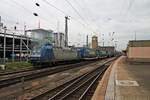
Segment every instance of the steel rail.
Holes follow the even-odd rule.
[[[0,88],[1,88],[11,85],[21,82],[21,81],[23,77],[24,81],[33,80],[31,79],[39,78],[44,76],[49,75],[60,72],[71,69],[83,66],[94,62],[92,61],[88,62],[82,62],[74,64],[66,65],[59,66],[46,69],[42,69],[34,71],[25,72],[17,74],[14,76],[8,76],[7,78],[1,79],[0,80]]]
[[[32,98],[32,100],[37,100],[45,98],[44,99],[44,100],[48,98],[50,99],[48,100],[57,100],[61,98],[57,98],[58,95],[62,95],[63,98],[64,94],[68,93],[66,92],[65,91],[75,84],[78,85],[76,84],[80,85],[79,82],[80,81],[86,79],[90,76],[91,78],[91,73],[98,73],[99,71],[103,73],[106,68],[103,68],[109,65],[107,64],[109,64],[117,58],[115,58],[110,60],[104,62],[104,63],[100,65],[100,67],[95,69],[95,70],[89,72],[83,75],[82,75],[79,77],[75,79],[70,80],[63,84],[51,90],[46,91]],[[74,89],[70,89],[70,91],[72,90]],[[77,85],[75,88],[78,87]]]
[[[99,72],[99,71],[96,74],[93,75],[88,79],[74,89],[72,90],[67,94],[58,100],[65,100],[69,96],[78,90],[77,90],[80,89],[82,86],[89,82],[92,81],[93,84],[93,79],[95,81],[103,73],[104,70],[101,71]],[[49,100],[54,100],[54,99],[49,99]],[[97,77],[95,78],[95,77]],[[106,69],[106,68],[105,68]],[[55,100],[56,100],[56,99]]]

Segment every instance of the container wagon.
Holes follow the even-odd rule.
[[[79,57],[82,59],[86,60],[90,59],[88,60],[93,59],[97,59],[97,53],[95,49],[87,48],[83,48],[85,47],[81,48],[80,48],[79,52],[77,53],[79,53]]]

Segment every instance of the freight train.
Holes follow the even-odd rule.
[[[85,47],[73,49],[74,48],[67,48],[55,47],[51,44],[49,43],[47,43],[43,45],[38,52],[35,52],[34,49],[30,57],[30,59],[31,63],[35,65],[36,64],[42,64],[40,65],[46,64],[50,65],[60,62],[68,62],[75,61],[88,60],[101,58],[108,57],[108,53],[94,49],[86,48]]]

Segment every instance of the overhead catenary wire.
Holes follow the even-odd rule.
[[[75,21],[79,23],[85,28],[93,32],[94,31],[86,26],[86,25],[75,18],[69,15],[59,8],[52,4],[48,1],[46,0],[42,0],[42,1],[51,7],[62,13],[64,16],[68,16]],[[39,4],[39,6],[40,6],[40,5]]]
[[[32,11],[32,10],[27,8],[22,4],[14,0],[8,1],[7,0],[3,2],[7,3],[9,6],[13,6],[12,7],[17,9],[15,10],[21,11],[25,11],[28,15],[33,16],[35,14],[37,14],[37,16],[34,16],[38,18],[39,18],[45,22],[49,24],[47,19],[42,16],[38,16],[38,14],[37,13]],[[25,20],[24,19],[19,21],[17,17],[8,15],[6,14],[7,13],[1,12],[5,14],[2,14],[8,16],[6,17],[11,17],[9,18],[9,19],[4,17],[3,19],[2,17],[2,21],[11,28],[12,28],[12,23],[14,27],[15,25],[16,27],[16,25],[21,28],[22,27],[24,27],[25,25],[23,23],[25,23]],[[31,22],[30,24],[26,24],[26,27],[27,26],[30,27],[31,27],[35,28],[35,24],[34,26]],[[22,17],[23,16],[26,14],[22,13]],[[11,18],[15,19],[14,20],[10,20],[10,19]],[[19,24],[16,24],[17,23]]]
[[[46,0],[41,0],[51,7],[55,8],[57,11],[61,12],[64,16],[68,16],[72,19],[79,23],[85,28],[87,28],[87,25],[86,25],[75,18],[71,16],[62,10],[57,7]],[[91,29],[88,28],[88,30],[91,30]],[[94,30],[92,30],[92,31],[93,31]]]
[[[127,8],[124,14],[125,15],[127,15],[130,10],[135,2],[135,0],[129,0],[128,3]],[[119,15],[120,17],[121,15],[121,13],[123,9],[123,5],[124,5],[126,0],[123,0],[121,8]]]
[[[84,21],[84,19],[76,9],[68,0],[65,0],[72,8],[80,18]]]
[[[135,0],[130,0],[129,5],[127,10],[130,10],[131,9],[133,5]]]
[[[43,2],[44,2],[50,6],[56,9],[60,12],[65,15],[67,15],[64,11],[58,8],[52,4],[47,1],[48,0],[43,0]]]
[[[79,0],[74,0],[79,7],[83,10],[85,16],[86,14],[84,10],[86,9],[88,11],[88,15],[87,19],[92,19],[94,18],[90,15],[92,15],[90,10],[89,9],[88,5],[87,7],[85,4],[84,0],[80,0],[82,1],[82,4],[84,4],[84,6],[81,6],[79,2],[77,1]],[[83,7],[84,7],[84,8],[83,9]],[[86,8],[85,9],[85,7],[86,7]],[[89,15],[89,13],[90,13],[90,14]]]
[[[52,14],[48,13],[47,12],[49,11],[45,11],[47,10],[43,8],[43,5],[42,7],[38,1],[35,1],[35,7],[36,5],[39,9],[40,7],[40,10],[44,13],[42,15],[46,14],[48,18],[49,17],[53,16],[53,18],[57,21],[59,21],[59,19]],[[52,19],[50,22],[53,23]]]
[[[25,6],[19,3],[14,0],[11,0],[11,2],[23,9],[27,12],[28,12],[29,15],[33,15],[40,18],[41,19],[48,23],[47,19],[41,16],[40,16],[35,12],[33,12],[25,7],[23,7]]]
[[[85,10],[80,4],[77,0],[74,0],[76,4],[77,4],[80,9],[81,7],[81,9],[83,12],[86,17],[86,13],[83,11]],[[93,14],[88,14],[88,18],[89,20],[89,16]],[[87,6],[86,5],[86,7],[87,7]],[[88,12],[89,12],[89,11],[88,10]]]
[[[59,19],[58,18],[53,15],[55,14],[49,14],[53,12],[48,13],[46,13],[50,11],[45,9],[44,10],[43,5],[42,7],[38,1],[35,1],[35,5],[41,9],[41,11],[45,12],[48,16],[53,16],[58,22]]]
[[[73,17],[69,15],[62,10],[58,8],[54,5],[50,3],[46,0],[43,0],[43,2],[44,2],[50,6],[54,8],[63,14],[63,15],[68,16],[79,23],[85,27],[86,27],[86,25],[77,20]]]
[[[2,15],[1,15],[2,17],[2,21],[5,22],[5,24],[8,23],[10,24],[11,23],[11,24],[15,24],[16,25],[16,23],[18,23],[18,19],[16,17],[7,14],[6,12],[0,12]],[[9,6],[13,6],[11,4],[9,4],[9,2],[6,1],[3,2],[7,3]],[[14,19],[14,20],[11,20],[11,19]],[[21,25],[19,21],[19,24]],[[10,19],[10,18],[12,18]],[[9,18],[9,19],[8,18]],[[6,19],[7,19],[7,20]]]
[[[80,18],[85,24],[86,26],[90,26],[80,14],[74,6],[67,0],[65,0],[72,8]],[[90,27],[88,28],[93,31],[95,31]]]
[[[89,15],[88,13],[88,17],[90,17],[92,19],[94,19],[94,16],[91,16],[92,14],[91,8],[87,5],[86,0],[80,0],[83,2],[81,3],[85,5],[82,7],[85,7],[89,14],[90,13]],[[96,25],[95,27],[97,27],[96,30],[98,30],[100,33],[101,29],[100,28],[104,27],[102,25],[98,25],[98,22],[97,24],[98,21],[94,22],[92,21],[89,23],[92,23]],[[107,19],[111,19],[111,20],[113,19],[109,18]],[[76,1],[78,0],[74,0]],[[124,1],[126,0],[122,0]],[[87,0],[87,1],[88,1],[89,0]],[[108,22],[109,22],[109,21],[108,20]]]
[[[127,13],[126,11],[127,15],[131,9],[133,5],[135,0],[129,0],[129,3],[127,9]],[[133,16],[129,15],[131,16],[127,16],[131,18]]]
[[[28,9],[24,7],[25,6],[19,3],[14,0],[12,0],[10,1],[24,9],[25,10],[30,13],[34,13]]]
[[[54,8],[60,12],[65,16],[68,16],[72,18],[77,21],[75,18],[69,15],[62,10],[58,8],[54,5],[50,3],[46,0],[43,0],[43,2],[44,2],[50,6]],[[85,24],[82,24],[82,23],[78,21],[80,23],[83,25]]]
[[[5,15],[5,16],[1,17],[1,19],[3,23],[3,24],[7,26],[7,25],[11,27],[14,26],[19,25],[20,27],[24,27],[24,23],[23,25],[24,22],[17,20],[15,17],[7,15],[8,14],[1,12],[0,13],[4,13],[2,14]],[[16,20],[8,19],[9,18],[12,18]],[[31,25],[26,25],[28,26],[32,27],[30,26],[34,27]],[[7,17],[6,19],[6,15],[8,17],[8,18]],[[9,25],[10,24],[12,25]]]
[[[85,20],[80,14],[74,6],[67,0],[65,0],[72,8],[80,18],[85,24],[85,26],[89,26],[87,22]],[[93,29],[92,28],[88,28],[91,29],[93,32]]]
[[[24,9],[29,15],[34,15],[32,14],[36,12],[32,12],[30,9],[26,8],[23,4],[16,2],[18,1],[13,0],[9,1],[11,2],[21,8],[21,9],[18,10]],[[46,3],[50,6],[56,9],[64,15],[66,16],[67,14],[69,16],[67,13],[62,10],[58,8],[54,5],[48,2],[48,0],[41,0],[44,1]],[[82,25],[83,25],[83,27],[87,29],[88,28],[88,30],[89,30],[94,31],[89,28],[88,27],[88,26],[84,24],[86,23],[83,23],[79,20],[71,16],[69,17],[74,20]],[[48,22],[47,19],[44,18],[40,16],[36,16],[42,19],[47,22]]]

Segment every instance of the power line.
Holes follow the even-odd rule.
[[[12,2],[23,9],[27,12],[28,12],[29,16],[30,14],[40,18],[44,20],[44,21],[48,23],[47,19],[43,17],[38,15],[37,13],[33,12],[25,7],[23,7],[25,6],[19,3],[14,0],[11,0],[11,2]]]
[[[72,8],[80,18],[85,24],[85,26],[88,25],[86,26],[90,26],[80,14],[72,4],[67,0],[65,0]],[[93,31],[95,31],[90,27],[88,28]]]
[[[47,1],[48,0],[43,0],[43,2],[44,2],[50,6],[54,8],[60,12],[64,15],[66,16],[69,15],[62,10],[58,8],[52,4]],[[83,24],[74,18],[75,17],[69,16],[70,17],[78,22],[84,26],[84,24]]]
[[[130,0],[129,5],[127,10],[130,10],[133,5],[133,4],[135,0]]]
[[[87,6],[84,0],[80,0],[83,2],[81,3],[85,5],[83,7],[88,11],[88,17],[91,17],[92,20],[93,18],[94,17],[90,15],[92,15],[91,12],[90,8]],[[75,0],[76,2],[78,1],[76,0]],[[79,4],[79,3],[78,2],[78,4]],[[81,7],[80,6],[80,8],[81,8]],[[85,7],[86,7],[87,8],[85,8]],[[90,14],[89,15],[89,13],[90,13]]]
[[[25,6],[13,0],[10,1],[24,9],[25,10],[30,13],[31,13],[33,12],[28,9],[24,7]]]
[[[48,17],[52,16],[51,17],[53,16],[54,20],[55,22],[55,20],[58,21],[59,19],[58,18],[54,16],[54,14],[49,14],[52,12],[48,13],[49,11],[47,9],[43,9],[46,7],[44,5],[44,8],[42,7],[38,1],[36,2],[34,2],[37,7],[41,9],[39,10],[43,12],[42,16],[43,14],[44,16],[44,14]],[[53,23],[53,20],[50,20],[51,23]]]
[[[74,0],[79,7],[80,7],[82,11],[84,11],[84,7],[83,9],[80,4],[77,0]],[[84,15],[86,16],[85,12]],[[90,13],[89,15],[91,15]]]
[[[16,25],[17,24],[22,27],[23,25],[24,27],[23,23],[22,25],[23,21],[18,21],[18,18],[15,17],[11,15],[9,15],[5,12],[0,12],[3,13],[3,16],[6,17],[1,19],[6,23],[4,24],[12,24]],[[11,4],[13,4],[17,5],[19,4],[15,2],[17,1],[15,1],[11,3],[10,2],[5,0],[4,3],[5,1],[5,5],[7,2],[8,5],[13,7],[14,9],[14,7],[18,9],[16,10],[21,10],[19,9],[15,6]],[[12,19],[13,18],[15,20],[10,20],[10,17]],[[30,26],[32,25],[27,25]],[[22,7],[21,5],[20,7]],[[7,19],[7,20],[6,21],[6,19]]]
[[[52,4],[47,1],[48,0],[43,0],[45,3],[52,7],[56,9],[60,12],[65,15],[67,15],[64,11],[58,8]]]
[[[86,15],[87,14],[83,11],[85,10],[80,4],[77,0],[74,0],[76,3],[81,9],[84,13],[85,17]],[[89,19],[89,16],[93,14],[88,14],[88,18],[85,19]],[[89,10],[88,12],[90,12]],[[86,5],[86,7],[87,7],[87,6]]]
[[[82,2],[83,5],[84,3],[84,8],[88,11],[88,19],[92,19],[90,20],[94,19],[91,13],[91,11],[84,1],[85,0],[81,0]],[[90,22],[89,23],[91,25],[93,24],[98,25],[96,23]],[[74,0],[78,3],[78,5],[80,4],[76,1],[78,0]],[[81,9],[81,6],[80,7]],[[87,8],[85,8],[85,7],[86,7]],[[89,13],[90,13],[90,14],[89,15]]]
[[[63,14],[63,15],[67,16],[67,15],[72,19],[76,21],[85,27],[87,26],[81,22],[73,17],[71,16],[70,16],[62,10],[58,8],[54,5],[50,3],[46,0],[41,0],[51,7],[55,8],[57,10]]]
[[[67,0],[65,0],[72,8],[80,18],[84,21],[85,21],[84,19],[79,13],[73,5]],[[87,22],[85,22],[85,23],[86,23]]]
[[[48,11],[50,10],[45,9],[45,5],[44,8],[37,2],[39,1],[35,2],[35,5],[41,9],[41,11],[45,12],[47,15],[52,16],[57,20],[58,20],[60,19],[56,18],[57,17],[53,15],[55,14],[49,14],[53,12]],[[47,13],[48,12],[50,13]]]
[[[130,0],[128,5],[126,15],[128,14],[128,16],[127,16],[130,22],[134,21],[133,20],[133,18],[132,20],[133,15],[129,13],[130,10],[135,2],[135,0]]]
[[[47,23],[48,23],[47,19],[41,16],[40,15],[39,17],[37,13],[33,12],[27,8],[25,7],[24,6],[24,5],[19,3],[14,0],[11,0],[11,4],[12,4],[16,5],[12,7],[14,7],[17,8],[17,9],[17,10],[21,10],[23,9],[23,11],[24,9],[27,13],[27,14],[31,16],[32,14],[32,17],[35,13],[37,16],[36,17],[40,18],[41,19]],[[15,21],[9,20],[4,20],[4,19],[2,20],[8,23],[12,23],[15,24]],[[35,24],[34,26],[30,23],[31,24],[26,26],[35,27]],[[6,1],[4,1],[8,4],[10,4],[10,2]],[[25,25],[18,24],[20,25],[18,26],[22,26],[21,27]],[[18,20],[16,23],[20,23]],[[18,7],[21,8],[22,8],[22,9],[19,9],[18,8]],[[25,13],[21,14],[24,15],[24,14]],[[16,19],[15,16],[14,19]],[[11,6],[13,5],[9,5]],[[11,17],[13,17],[12,15]],[[8,16],[8,15],[7,14],[7,16]],[[22,21],[21,22],[22,24]],[[16,6],[17,5],[17,7]]]
[[[11,2],[12,2],[16,5],[20,7],[26,11],[27,12],[29,13],[27,14],[35,14],[33,12],[25,7],[23,7],[25,6],[19,3],[14,0],[11,0]],[[67,16],[65,15],[69,15],[62,10],[58,8],[52,4],[47,1],[48,0],[43,0],[43,2],[44,2],[50,6],[54,8],[60,12],[64,15]],[[85,27],[87,26],[83,24],[83,23],[71,16],[69,17],[71,18],[79,23]],[[47,19],[44,18],[40,16],[39,17],[37,13],[36,12],[37,16],[38,17],[45,20],[47,22],[48,22]],[[82,16],[81,15],[81,17],[82,17]]]

